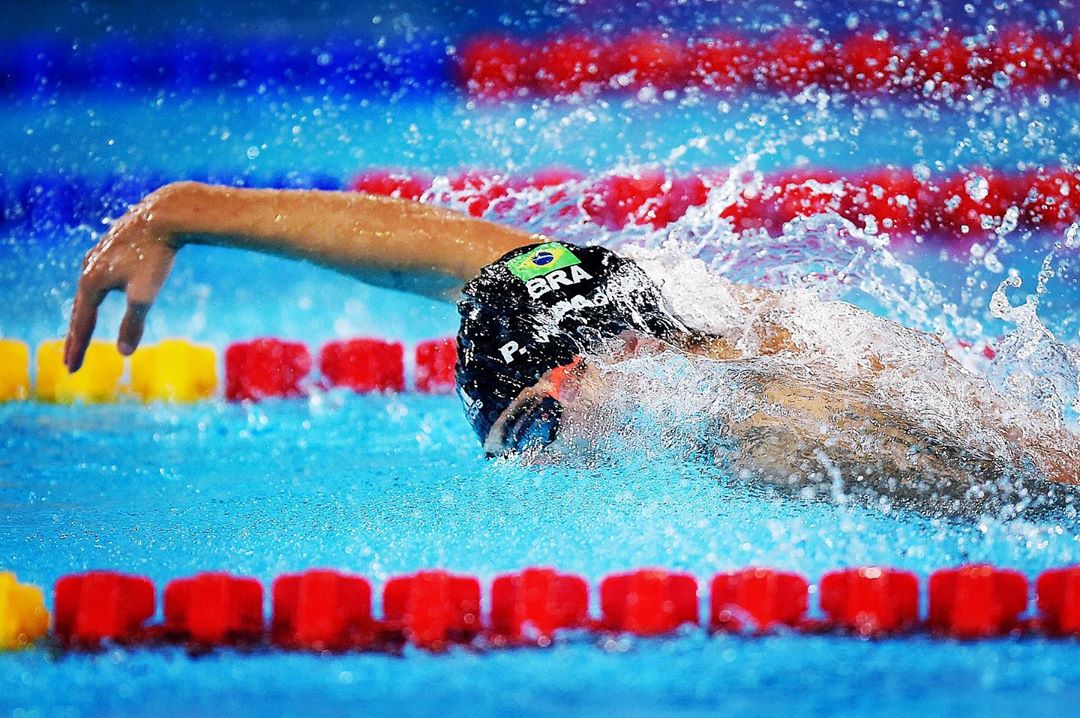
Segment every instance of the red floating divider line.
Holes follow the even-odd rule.
[[[175,579],[167,584],[164,594],[165,632],[172,638],[208,646],[237,643],[251,643],[260,639],[264,631],[262,586],[256,579],[209,571],[189,578]]]
[[[710,594],[710,613],[709,626],[711,630],[735,632],[750,630],[765,632],[778,625],[797,626],[804,618],[808,601],[808,582],[800,575],[761,568],[749,568],[737,572],[717,574],[712,580]]]
[[[288,648],[338,651],[353,648],[366,648],[373,645],[375,637],[375,625],[371,611],[371,587],[366,579],[330,570],[310,570],[303,573],[277,577],[272,586],[273,610],[271,638],[275,644]]]
[[[277,397],[285,398],[303,396],[305,392],[300,384],[311,370],[311,358],[306,345],[270,338],[262,338],[250,341],[232,344],[226,349],[225,360],[226,377],[225,392],[227,401],[257,401],[264,398]]]
[[[919,619],[919,588],[917,576],[910,572],[878,567],[862,567],[827,573],[820,580],[820,603],[831,624],[865,637],[879,636],[905,631],[916,625]]]
[[[1044,631],[1052,635],[1063,635],[1080,636],[1080,565],[1046,571],[1039,576],[1036,583],[1037,605],[1042,620],[1041,625]]]
[[[602,627],[608,630],[632,633],[643,636],[654,636],[672,632],[683,624],[699,624],[699,614],[696,578],[688,574],[670,573],[661,569],[647,569],[605,577],[601,584]]]
[[[321,375],[333,386],[346,387],[360,393],[379,391],[402,392],[405,387],[403,349],[401,342],[388,342],[376,339],[359,338],[350,340],[329,342],[321,350],[319,359]]]
[[[127,644],[144,639],[146,631],[144,624],[154,613],[154,586],[148,579],[109,571],[93,571],[87,573],[63,576],[57,581],[54,590],[54,633],[64,645],[81,648],[96,648],[103,639]]]
[[[385,584],[383,594],[384,636],[390,640],[403,640],[429,650],[442,650],[454,643],[467,643],[473,640],[481,631],[480,606],[480,584],[475,578],[455,575],[442,571],[422,571],[409,576],[392,578]]]
[[[433,651],[471,642],[484,631],[480,613],[481,588],[477,578],[433,570],[392,578],[383,586],[383,621],[373,619],[370,583],[365,578],[332,570],[311,570],[277,577],[272,586],[273,612],[269,636],[274,645],[295,650],[336,651],[397,647],[404,642]],[[255,579],[214,572],[173,580],[164,588],[164,625],[147,628],[145,623],[154,613],[154,588],[150,580],[104,570],[60,577],[55,586],[53,631],[62,647],[93,650],[106,640],[125,644],[150,643],[162,637],[201,648],[224,645],[255,645],[265,639],[262,585]],[[589,585],[584,578],[547,568],[530,568],[496,577],[491,586],[491,611],[487,634],[489,646],[549,645],[559,630],[575,628],[656,636],[671,633],[684,624],[699,624],[697,582],[694,576],[652,568],[605,577],[600,583],[601,619],[595,622],[589,615]],[[709,630],[763,633],[780,624],[812,632],[840,629],[866,637],[882,637],[910,630],[919,625],[919,584],[914,573],[881,567],[861,567],[825,573],[819,583],[821,607],[827,617],[824,622],[806,619],[808,581],[800,575],[757,567],[715,575],[710,584]],[[1039,621],[1020,618],[1028,603],[1028,580],[1019,572],[981,564],[934,571],[929,580],[930,603],[925,625],[934,634],[970,640],[1032,629],[1048,636],[1080,636],[1080,565],[1044,571],[1037,580]]]
[[[558,96],[605,91],[640,93],[647,87],[659,92],[695,87],[715,90],[750,89],[797,93],[811,86],[864,94],[891,92],[931,98],[947,98],[995,86],[1029,91],[1038,88],[1051,89],[1080,81],[1080,32],[1063,37],[1016,25],[985,36],[962,38],[948,30],[914,38],[877,31],[859,31],[839,40],[792,27],[767,37],[744,36],[730,32],[702,38],[679,38],[664,32],[639,32],[611,41],[580,36],[561,36],[532,41],[507,37],[480,37],[465,43],[459,53],[459,83],[472,95],[487,99],[505,99],[530,95]]]
[[[552,569],[529,568],[519,573],[499,576],[493,582],[491,592],[491,615],[490,628],[493,643],[497,645],[527,643],[549,645],[558,629],[581,628],[590,625],[588,610],[588,583],[581,577],[559,573]]]
[[[456,337],[419,342],[415,350],[416,372],[415,382],[417,391],[427,393],[445,393],[452,392],[456,386],[455,369],[457,358],[457,350]]]
[[[1026,609],[1028,601],[1028,586],[1026,578],[1017,571],[995,568],[988,565],[970,565],[956,568],[938,570],[931,575],[929,586],[930,602],[928,624],[933,630],[959,638],[980,638],[1005,634],[1019,628],[1019,614]]]
[[[763,183],[746,182],[731,204],[719,210],[719,216],[730,221],[737,232],[764,230],[775,235],[792,219],[827,212],[836,213],[858,225],[904,237],[917,233],[983,237],[1003,223],[1011,206],[1017,208],[1020,227],[1060,230],[1080,219],[1080,174],[1059,167],[1018,174],[981,168],[920,180],[912,170],[886,167],[848,175],[824,168],[781,172],[765,177]],[[647,225],[659,229],[683,217],[692,208],[705,205],[711,188],[720,186],[728,174],[720,170],[688,176],[673,176],[654,168],[627,175],[607,175],[581,187],[581,178],[556,172],[519,178],[473,172],[449,179],[449,190],[430,193],[424,200],[462,206],[474,216],[534,216],[544,208],[530,197],[509,194],[528,187],[541,187],[550,193],[549,203],[560,203],[559,217],[589,221],[610,230]]]

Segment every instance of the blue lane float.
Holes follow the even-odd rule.
[[[141,41],[125,36],[109,36],[87,46],[51,37],[28,38],[0,46],[0,93],[29,96],[38,92],[134,88],[179,89],[206,86],[302,86],[344,91],[394,92],[404,90],[428,91],[453,88],[456,76],[450,47],[445,39],[425,37],[384,41],[366,37],[333,37],[308,44],[289,37],[259,37],[240,44],[230,39],[182,35],[159,40]]]
[[[13,180],[0,177],[0,224],[43,230],[76,227],[85,224],[98,226],[103,218],[119,216],[130,206],[154,190],[174,179],[155,173],[113,174],[98,178],[92,178],[41,173]],[[326,173],[307,173],[295,171],[262,178],[217,172],[194,172],[181,179],[238,187],[266,187],[300,189],[338,190],[345,186],[341,179]]]

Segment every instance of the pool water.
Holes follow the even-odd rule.
[[[1080,537],[1072,495],[1052,512],[942,518],[861,501],[809,501],[734,479],[708,461],[663,450],[596,463],[560,465],[485,460],[454,396],[361,396],[331,391],[302,400],[235,406],[219,400],[186,407],[130,404],[64,407],[28,403],[0,405],[0,565],[45,588],[65,573],[104,567],[147,576],[158,584],[203,570],[225,570],[262,579],[315,566],[365,574],[378,587],[390,576],[435,566],[482,579],[528,566],[549,565],[599,581],[607,573],[648,565],[688,571],[704,581],[719,571],[761,564],[817,577],[827,570],[869,563],[905,568],[924,578],[935,568],[983,560],[1035,575],[1044,569],[1080,562]],[[762,171],[811,164],[850,170],[885,162],[943,170],[980,164],[1009,169],[1073,161],[1080,153],[1080,98],[1064,92],[978,107],[745,96],[641,104],[603,97],[581,103],[480,105],[451,92],[399,97],[341,97],[280,86],[268,94],[217,88],[182,94],[92,90],[11,98],[0,117],[1,172],[10,183],[27,176],[98,178],[124,171],[169,179],[226,176],[261,185],[288,171],[326,174],[344,181],[363,167],[401,167],[440,173],[467,167],[519,171],[560,164],[589,173],[657,164],[679,172],[730,165],[758,152]],[[631,715],[892,716],[961,714],[1072,716],[1080,699],[1080,649],[1076,642],[1013,638],[967,643],[918,637],[873,641],[834,636],[713,637],[689,630],[669,639],[606,639],[573,634],[550,649],[324,656],[226,650],[191,658],[182,649],[110,650],[94,655],[59,654],[43,649],[0,656],[0,716],[162,715]],[[378,336],[412,342],[456,332],[455,308],[366,286],[319,269],[225,250],[185,248],[148,322],[146,342],[177,335],[223,348],[230,342],[266,334],[302,340],[314,347],[339,336]],[[102,227],[45,225],[0,228],[0,335],[36,343],[64,332],[79,261]],[[951,311],[977,328],[972,338],[991,339],[1009,328],[988,314],[989,297],[1010,268],[1025,279],[1019,303],[1060,235],[1016,233],[999,247],[1002,270],[947,241],[895,250],[942,294],[925,302],[933,320]],[[1076,252],[1058,248],[1038,316],[1065,343],[1080,343]],[[97,336],[114,336],[124,305],[115,295],[106,301]],[[580,237],[613,245],[651,241],[639,235],[600,236]]]

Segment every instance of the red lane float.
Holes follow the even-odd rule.
[[[459,52],[459,83],[469,94],[486,99],[505,99],[533,94],[558,97],[582,92],[613,91],[637,92],[647,87],[663,90],[694,87],[723,90],[744,88],[794,93],[813,87],[864,93],[894,93],[901,90],[925,97],[938,98],[990,87],[1028,91],[1079,81],[1080,47],[1076,32],[1062,38],[1016,24],[987,35],[961,37],[949,31],[909,39],[886,32],[856,32],[839,41],[807,30],[787,29],[767,37],[751,37],[729,32],[701,38],[676,38],[667,33],[640,32],[614,40],[569,35],[532,42],[508,37],[482,37],[466,43]]]
[[[685,43],[673,42],[660,33],[641,32],[622,37],[610,44],[602,54],[601,68],[604,75],[611,78],[612,87],[637,91],[648,86],[662,90],[685,86],[689,79],[690,69],[688,65]]]
[[[1055,230],[1065,229],[1080,217],[1080,178],[1076,174],[1060,169],[1050,168],[1029,173],[1018,179],[1014,186],[1019,192],[1021,207],[1021,220],[1029,226]]]
[[[666,179],[663,173],[658,171],[648,171],[638,175],[605,177],[587,191],[583,199],[583,208],[594,223],[610,230],[620,230],[628,224],[643,224],[647,222],[643,208],[648,203],[656,201],[663,193]]]
[[[582,628],[591,625],[588,610],[588,583],[579,576],[561,574],[552,569],[531,568],[519,573],[499,576],[494,580],[491,590],[491,612],[490,629],[493,643],[497,645],[527,643],[549,645],[558,629]]]
[[[1010,179],[997,172],[984,168],[978,168],[972,171],[951,176],[938,185],[934,194],[934,202],[927,207],[928,226],[941,228],[950,233],[958,235],[981,234],[993,228],[1005,214],[1010,205],[1019,205],[1022,200]]]
[[[798,30],[785,30],[774,37],[771,42],[758,45],[757,57],[759,64],[754,78],[755,85],[786,92],[800,92],[810,85],[822,85],[828,77],[827,59],[831,52],[825,41]]]
[[[775,219],[781,225],[797,217],[806,217],[827,212],[840,213],[843,207],[843,199],[846,194],[846,186],[839,174],[828,170],[817,169],[782,173],[774,176],[769,183]]]
[[[457,347],[456,338],[451,338],[423,341],[418,344],[415,351],[416,371],[415,384],[418,391],[425,393],[448,393],[453,391],[456,385],[455,370],[457,359]]]
[[[738,572],[717,574],[712,580],[710,594],[710,609],[709,628],[714,631],[739,632],[750,630],[758,632],[766,632],[778,625],[795,627],[803,620],[808,604],[808,583],[806,579],[796,574],[761,568],[750,568]]]
[[[688,574],[672,573],[659,569],[648,569],[606,577],[600,585],[602,617],[601,625],[605,630],[630,633],[642,636],[655,636],[672,632],[684,624],[697,624],[699,620],[697,585],[696,578]]]
[[[929,585],[930,602],[928,624],[932,630],[958,638],[980,638],[1006,634],[1019,628],[1019,615],[1026,609],[1028,601],[1028,586],[1026,578],[1017,571],[998,569],[988,565],[970,565],[956,568],[939,570],[931,575]]]
[[[880,230],[891,233],[908,234],[916,230],[919,226],[923,206],[932,201],[928,191],[910,171],[893,168],[882,168],[863,173],[851,181],[845,196],[841,214],[862,227],[871,224]]]
[[[820,582],[820,603],[831,624],[864,637],[876,637],[908,630],[916,625],[919,619],[919,586],[917,577],[910,572],[878,567],[861,567],[824,574]]]
[[[1041,616],[1043,629],[1052,635],[1063,635],[1080,636],[1080,565],[1066,568],[1049,570],[1039,576],[1036,583],[1037,605]]]
[[[339,651],[354,648],[367,648],[375,642],[375,625],[371,610],[372,594],[370,585],[366,579],[330,570],[310,570],[303,573],[278,577],[272,585],[273,613],[271,628],[271,640],[279,646],[295,649]]]
[[[1002,31],[993,45],[990,54],[992,64],[991,71],[1003,73],[1011,83],[1023,89],[1031,89],[1050,85],[1058,76],[1057,67],[1064,49],[1044,33],[1019,26],[1011,26]]]
[[[54,632],[62,644],[82,648],[96,648],[103,640],[121,643],[132,643],[144,639],[146,631],[144,624],[155,612],[154,586],[148,579],[109,571],[93,571],[87,573],[64,576],[57,581],[54,590]]]
[[[323,346],[319,358],[320,371],[325,380],[332,386],[349,388],[358,393],[378,391],[391,392],[402,392],[405,386],[403,345],[399,342],[388,342],[376,339],[359,338],[348,340],[330,342]]]
[[[392,578],[385,584],[383,594],[384,636],[392,641],[404,640],[418,647],[439,651],[454,643],[468,643],[479,634],[481,628],[480,617],[480,584],[475,578],[455,575],[438,570],[419,572],[409,576]]]
[[[914,80],[913,85],[917,91],[933,96],[949,96],[974,84],[976,75],[973,74],[973,69],[989,63],[982,62],[964,40],[951,31],[947,30],[937,35],[929,37],[911,47],[907,57],[907,71]]]
[[[271,338],[261,338],[250,341],[232,344],[226,349],[225,360],[226,377],[225,386],[226,399],[231,402],[254,401],[274,397],[287,398],[303,396],[305,392],[301,384],[310,371],[312,364],[311,357],[305,345]]]
[[[588,38],[573,35],[557,37],[543,41],[530,52],[528,48],[522,47],[522,54],[530,58],[528,70],[525,76],[526,82],[521,89],[525,94],[534,89],[542,94],[553,96],[560,96],[579,92],[586,88],[594,87],[607,78],[601,74],[601,61],[602,47]]]
[[[236,576],[220,572],[206,572],[189,578],[175,579],[167,584],[164,594],[165,633],[172,639],[188,641],[196,645],[209,646],[232,644],[254,643],[260,639],[264,631],[262,586],[256,579]]]
[[[529,83],[530,59],[525,44],[509,38],[481,37],[468,42],[460,52],[459,81],[470,93],[481,97],[505,99],[525,92]]]
[[[753,77],[755,69],[756,48],[752,47],[745,39],[735,34],[728,33],[690,43],[689,49],[691,66],[690,81],[692,85],[721,90],[742,86],[749,84]]]
[[[901,84],[903,78],[902,69],[907,65],[907,48],[902,47],[892,40],[886,32],[877,33],[857,33],[851,36],[837,48],[836,56],[832,61],[835,65],[834,73],[839,78],[842,87],[850,91],[866,93],[883,91]]]
[[[425,175],[386,170],[369,170],[358,175],[349,186],[354,191],[383,196],[413,200],[419,200],[424,193],[430,188],[431,182],[430,178]]]
[[[447,204],[456,203],[463,204],[466,212],[472,217],[481,217],[491,209],[496,215],[501,206],[513,203],[506,198],[512,189],[510,179],[504,175],[474,171],[469,171],[449,177],[447,185],[433,186],[432,199],[436,202]]]
[[[626,176],[607,176],[586,190],[583,201],[583,209],[593,222],[608,229],[617,230],[631,224],[642,225],[649,224],[656,228],[665,226],[683,216],[690,207],[703,205],[708,197],[708,188],[701,177],[669,177],[659,171],[645,171],[636,175]]]

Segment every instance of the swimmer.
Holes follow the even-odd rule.
[[[879,484],[910,490],[929,480],[995,481],[1001,476],[1025,472],[1058,482],[1080,483],[1080,440],[1061,423],[1021,421],[985,380],[961,368],[934,338],[840,302],[822,302],[811,310],[872,329],[860,335],[854,361],[813,366],[814,353],[829,354],[830,345],[804,338],[814,319],[791,309],[782,292],[724,282],[724,288],[743,321],[729,333],[697,330],[674,312],[656,282],[635,261],[604,248],[577,246],[418,202],[351,192],[243,189],[180,181],[157,189],[119,218],[85,258],[63,356],[70,372],[81,367],[102,300],[114,289],[127,293],[127,308],[119,329],[118,349],[127,356],[139,345],[146,316],[182,247],[201,244],[245,249],[312,262],[372,284],[457,303],[461,321],[458,336],[457,389],[470,422],[489,456],[538,451],[556,442],[569,446],[587,444],[597,425],[590,419],[609,398],[634,391],[635,378],[619,369],[650,355],[672,353],[730,372],[732,392],[742,402],[716,428],[733,454],[723,458],[741,473],[783,483],[842,475],[859,480],[877,475]],[[935,401],[935,389],[919,376],[945,378],[970,411],[947,422],[929,420],[909,403],[893,400],[883,387],[899,378],[924,390],[922,401]],[[911,366],[908,356],[934,357]]]

